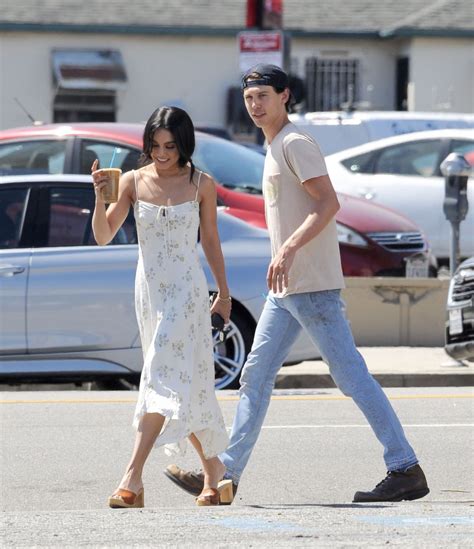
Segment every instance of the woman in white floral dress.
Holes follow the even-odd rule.
[[[231,303],[225,275],[224,264],[216,223],[216,193],[214,181],[207,175],[195,169],[191,159],[195,142],[193,125],[186,112],[176,107],[162,107],[153,113],[145,126],[143,152],[144,168],[124,174],[120,180],[118,201],[106,209],[99,192],[106,183],[103,173],[97,171],[97,161],[91,166],[96,194],[93,228],[97,243],[103,245],[110,242],[126,218],[130,205],[134,208],[139,244],[139,258],[136,277],[135,297],[144,361],[134,422],[137,432],[133,453],[119,487],[109,499],[110,507],[144,507],[144,494],[142,480],[143,467],[153,445],[164,445],[166,453],[183,453],[188,438],[200,456],[205,474],[205,488],[196,501],[198,505],[213,505],[232,501],[231,481],[217,482],[222,478],[225,467],[217,456],[227,447],[228,438],[214,388],[214,369],[210,314],[216,312],[229,322]],[[210,310],[207,284],[197,251],[198,228],[202,246],[218,287],[218,296]]]

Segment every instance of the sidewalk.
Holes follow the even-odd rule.
[[[365,359],[369,370],[383,387],[413,387],[474,386],[474,363],[467,362],[457,366],[441,347],[359,347],[359,351]],[[276,388],[281,389],[312,388],[329,388],[335,386],[329,374],[328,368],[322,360],[304,362],[293,366],[287,366],[281,369],[276,382]]]

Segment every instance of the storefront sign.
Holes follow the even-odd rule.
[[[241,72],[244,72],[253,66],[259,63],[268,63],[283,67],[284,58],[283,51],[284,46],[283,33],[280,31],[245,31],[238,34],[239,56],[239,67]]]

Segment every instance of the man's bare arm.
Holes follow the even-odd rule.
[[[275,292],[281,292],[283,288],[288,286],[288,275],[296,253],[299,249],[320,234],[337,212],[340,207],[337,196],[328,175],[322,176],[310,179],[304,182],[304,188],[314,200],[314,210],[285,242],[282,246],[270,265],[267,274],[267,286]]]

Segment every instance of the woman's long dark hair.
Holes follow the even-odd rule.
[[[184,167],[189,163],[191,167],[190,181],[192,181],[195,170],[195,168],[191,158],[195,148],[195,136],[193,122],[185,110],[172,106],[164,106],[155,110],[149,118],[145,126],[143,137],[143,151],[140,160],[141,165],[149,164],[152,160],[151,154],[153,145],[153,139],[155,132],[159,129],[166,129],[172,134],[179,153],[179,158],[178,163],[180,167]]]

